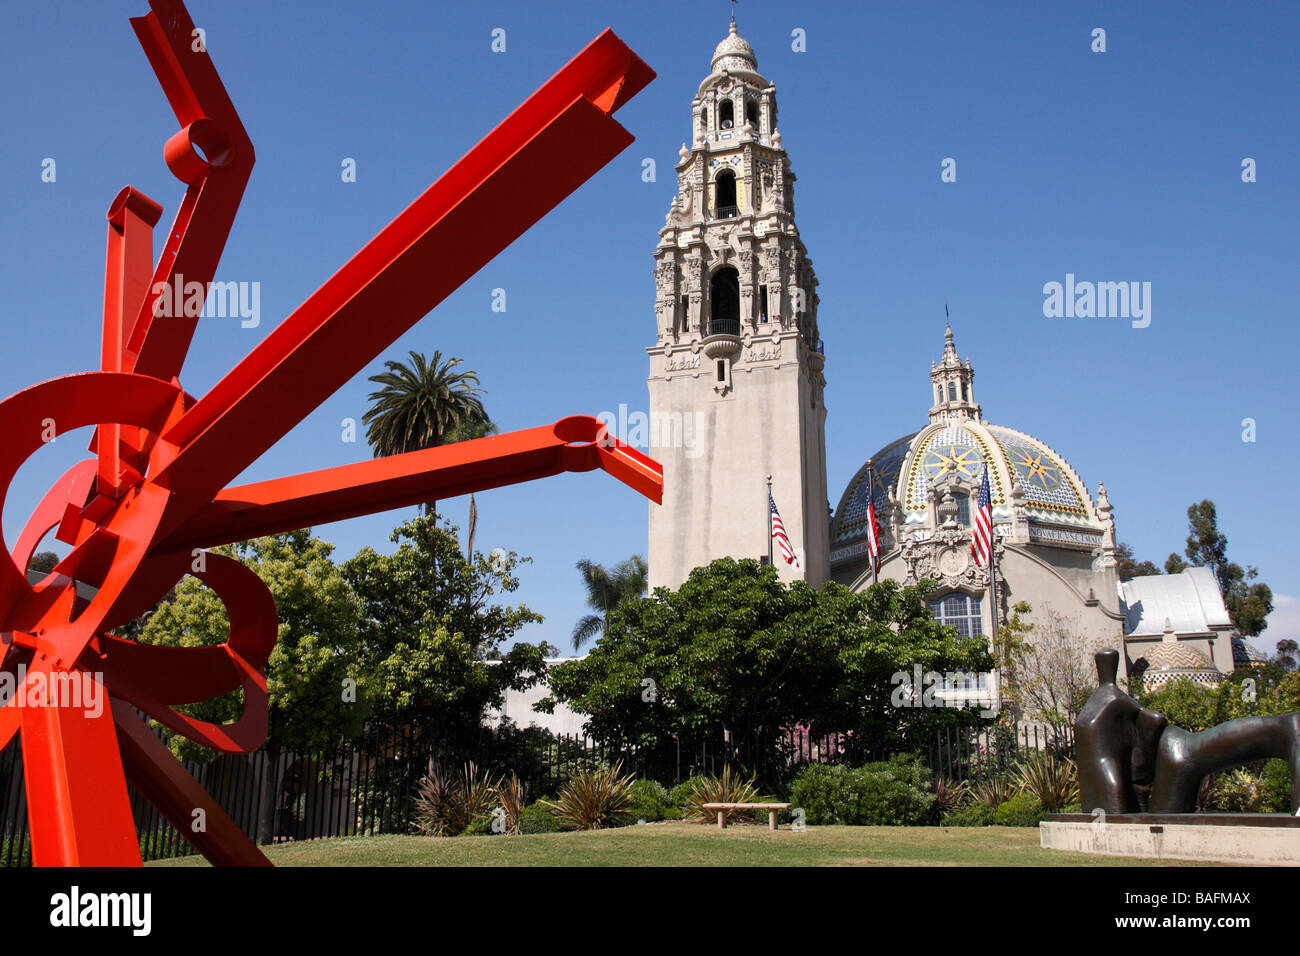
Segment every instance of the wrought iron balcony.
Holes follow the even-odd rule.
[[[720,220],[725,219],[735,218],[739,215],[738,206],[733,205],[716,207],[715,210],[714,219]]]
[[[737,318],[716,318],[709,321],[708,328],[708,336],[721,335],[740,336],[740,320]]]

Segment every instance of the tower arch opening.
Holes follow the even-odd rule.
[[[723,267],[714,272],[710,281],[710,317],[708,335],[724,334],[731,335],[740,335],[740,308],[739,275],[734,267]]]
[[[735,174],[730,170],[724,170],[717,175],[714,183],[715,197],[715,218],[721,219],[734,217],[738,215],[737,195],[737,186]]]
[[[734,103],[729,99],[725,99],[719,105],[719,128],[723,130],[731,130],[734,126]]]

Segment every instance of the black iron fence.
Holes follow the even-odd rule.
[[[675,740],[660,748],[610,747],[586,737],[556,736],[536,728],[495,730],[486,727],[451,746],[425,727],[376,728],[328,752],[308,754],[258,752],[244,755],[223,755],[205,763],[187,762],[185,767],[250,839],[265,844],[329,837],[411,832],[416,785],[434,759],[454,769],[467,760],[493,775],[518,774],[529,800],[553,793],[573,774],[621,762],[623,771],[670,785],[698,773],[717,774],[728,763],[756,774],[764,786],[787,780],[801,765],[885,759],[887,753],[861,753],[849,735],[812,736],[802,729],[783,731],[775,748],[767,748],[761,761],[726,741],[691,743]],[[1026,751],[1052,750],[1068,754],[1073,746],[1068,732],[1039,728],[941,731],[918,750],[933,772],[955,779],[973,779],[1003,773]],[[30,853],[20,742],[17,737],[0,754],[0,866],[29,865]],[[143,859],[152,860],[194,853],[188,842],[163,815],[128,784]]]

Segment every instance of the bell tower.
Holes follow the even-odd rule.
[[[650,505],[649,586],[679,587],[693,568],[719,557],[765,558],[768,551],[767,476],[772,475],[772,495],[800,566],[784,563],[777,548],[774,561],[782,578],[820,586],[829,576],[829,527],[825,455],[824,352],[818,329],[817,279],[795,223],[794,175],[778,128],[776,90],[758,71],[753,47],[739,36],[733,16],[728,35],[716,46],[707,75],[691,105],[691,142],[679,151],[677,191],[654,253],[657,337],[649,349],[650,453],[664,465],[665,494],[663,506]]]

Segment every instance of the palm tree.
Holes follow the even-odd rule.
[[[625,560],[614,567],[612,571],[587,559],[578,560],[577,565],[588,593],[587,605],[598,613],[589,614],[580,619],[572,633],[573,650],[578,651],[585,642],[604,630],[610,612],[626,601],[637,599],[644,596],[647,588],[648,567],[644,558],[638,555]]]
[[[478,376],[472,371],[456,372],[462,360],[457,358],[444,359],[436,349],[431,363],[420,353],[410,351],[411,366],[395,361],[386,361],[387,371],[368,378],[382,387],[368,396],[372,404],[362,420],[367,427],[367,440],[375,456],[380,457],[420,450],[452,442],[469,435],[470,430],[492,425],[479,397]],[[429,502],[424,506],[426,513],[432,513],[435,502]]]

